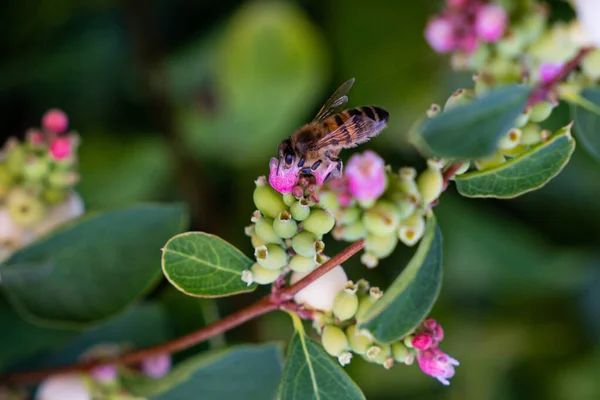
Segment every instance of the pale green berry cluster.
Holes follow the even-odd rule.
[[[353,242],[364,238],[365,251],[361,257],[362,263],[371,269],[377,266],[380,260],[392,254],[399,241],[408,246],[414,246],[423,235],[425,228],[425,217],[431,205],[441,194],[444,184],[441,168],[443,164],[436,160],[429,160],[427,169],[417,176],[416,169],[408,167],[401,168],[398,172],[392,172],[390,168],[386,169],[387,186],[381,197],[368,202],[355,200],[329,185],[324,186],[319,194],[319,205],[333,213],[337,224],[331,235],[337,240]]]
[[[369,362],[381,365],[388,370],[396,363],[411,365],[416,355],[410,346],[410,340],[404,339],[391,344],[381,343],[375,340],[369,331],[358,329],[356,322],[363,315],[380,299],[383,293],[378,287],[369,287],[368,282],[362,280],[355,284],[351,280],[347,283],[346,287],[336,295],[331,314],[321,314],[315,321],[315,328],[320,334],[323,347],[331,356],[336,357],[341,365],[346,365],[351,361],[353,354],[358,355]]]
[[[256,187],[253,194],[254,203],[257,209],[251,217],[252,224],[246,228],[246,234],[251,237],[256,262],[251,268],[243,274],[242,279],[248,283],[269,284],[274,282],[280,275],[290,270],[298,272],[309,272],[325,261],[323,236],[333,229],[335,222],[334,216],[329,212],[315,205],[309,197],[302,197],[298,199],[290,194],[283,195],[273,189],[268,183],[265,177],[260,177],[256,182]]]
[[[44,141],[36,142],[29,141],[21,142],[16,139],[11,138],[0,151],[0,205],[6,207],[13,221],[17,224],[24,227],[30,227],[43,220],[50,208],[65,201],[78,181],[78,174],[76,168],[76,161],[74,157],[70,157],[58,160],[51,157],[48,143]]]
[[[528,106],[517,118],[514,125],[499,142],[497,151],[492,155],[483,159],[473,160],[473,166],[479,170],[486,170],[497,166],[512,158],[516,157],[530,149],[531,147],[549,139],[551,135],[550,131],[541,127],[539,124],[549,118],[555,106],[551,103],[547,101],[542,101],[532,106]],[[468,104],[474,101],[478,96],[476,90],[462,88],[454,92],[448,99],[443,107],[443,111],[447,111],[456,107]],[[434,103],[427,112],[428,118],[433,118],[442,112],[442,108]],[[464,166],[455,174],[458,175],[467,172],[470,166],[469,162],[462,165]]]

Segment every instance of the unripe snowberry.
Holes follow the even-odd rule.
[[[70,187],[76,184],[79,179],[79,175],[75,171],[55,169],[48,176],[48,182],[52,187],[65,189]]]
[[[355,315],[358,308],[358,297],[356,293],[358,287],[350,281],[346,285],[344,289],[337,294],[334,300],[333,307],[333,313],[340,321],[344,321],[350,319]]]
[[[361,320],[365,313],[370,309],[372,305],[376,303],[383,294],[383,293],[380,289],[376,287],[372,287],[369,291],[369,295],[359,297],[359,305],[356,314],[356,319]]]
[[[338,222],[342,224],[350,224],[355,222],[358,221],[361,216],[361,209],[357,207],[353,206],[354,207],[349,207],[343,210],[340,214],[339,219],[338,217]]]
[[[337,198],[337,193],[330,191],[326,191],[319,194],[319,204],[318,202],[319,207],[323,208],[332,212],[337,210],[340,208],[340,204]]]
[[[287,193],[282,195],[282,199],[286,206],[287,205],[289,207],[293,204],[297,202],[297,200],[295,196],[294,197],[291,193]]]
[[[420,174],[417,179],[417,183],[422,200],[424,204],[429,204],[438,198],[442,191],[444,183],[442,174],[439,168],[428,161],[428,168]]]
[[[267,244],[269,242],[267,242],[263,240],[255,233],[254,232],[251,236],[251,243],[254,248],[256,248]]]
[[[398,241],[398,238],[395,232],[391,232],[391,233],[384,236],[376,235],[372,234],[368,234],[365,239],[365,250],[371,253],[379,259],[387,257],[392,253],[396,246]]]
[[[551,114],[555,106],[551,103],[547,101],[543,101],[536,104],[532,107],[532,112],[530,117],[530,121],[536,123],[542,122],[546,120]]]
[[[529,121],[530,116],[532,111],[532,107],[529,106],[519,115],[515,121],[515,127],[517,128],[521,128],[525,126]]]
[[[584,74],[588,76],[595,81],[600,79],[600,50],[596,49],[588,54],[581,62],[581,67]]]
[[[273,270],[262,267],[259,263],[255,263],[251,268],[250,271],[252,275],[252,281],[262,285],[270,284],[274,282],[282,273],[281,269],[275,269]]]
[[[293,203],[290,207],[291,214],[294,220],[299,221],[304,221],[309,216],[311,211],[310,208],[310,204],[306,199],[301,199]]]
[[[291,257],[288,265],[293,271],[302,272],[309,272],[315,269],[317,265],[316,256],[310,257],[305,257],[298,254]]]
[[[468,161],[464,161],[461,166],[456,172],[455,175],[461,175],[465,173],[469,170],[470,166],[470,162]]]
[[[398,231],[398,239],[408,246],[412,246],[416,244],[420,239],[423,235],[425,230],[425,222],[422,216],[418,215],[413,215],[408,218],[402,221],[400,227]]]
[[[7,195],[6,200],[6,206],[14,222],[21,226],[28,227],[34,225],[42,220],[46,214],[46,210],[42,202],[37,197],[23,189],[12,189]]]
[[[407,359],[411,353],[409,349],[405,346],[403,342],[400,341],[395,343],[391,345],[391,350],[394,360],[400,363],[406,363]]]
[[[349,326],[346,330],[346,334],[350,348],[353,352],[357,354],[362,355],[366,354],[367,350],[372,346],[373,342],[368,336],[364,335],[358,331],[356,323]]]
[[[331,231],[335,223],[335,219],[331,213],[325,210],[321,209],[313,209],[308,217],[303,222],[303,228],[307,231],[311,232],[317,235],[322,235],[327,233]]]
[[[498,143],[498,148],[505,150],[513,149],[519,145],[521,141],[523,134],[521,129],[517,128],[512,128],[506,135],[502,137]]]
[[[473,100],[473,91],[466,89],[458,89],[449,97],[444,106],[444,111],[447,111],[457,107],[465,105],[471,103]]]
[[[541,141],[541,128],[539,125],[531,123],[526,125],[522,130],[522,135],[521,142],[524,146],[528,146],[536,144]]]
[[[275,232],[273,225],[274,221],[270,218],[259,218],[255,223],[255,233],[260,240],[267,243],[273,243],[277,244],[282,243],[281,237]]]
[[[50,187],[47,187],[42,193],[42,197],[44,201],[50,205],[55,205],[60,203],[64,201],[68,194],[68,190]]]
[[[485,158],[474,161],[474,165],[480,170],[484,170],[493,168],[505,162],[505,158],[503,154],[498,152],[493,155]]]
[[[278,270],[282,268],[287,265],[288,261],[288,256],[284,249],[279,246],[275,244],[267,244],[267,245],[259,247],[255,249],[255,256],[259,264],[266,269],[273,270]]]
[[[299,233],[292,238],[292,248],[296,253],[308,258],[313,257],[317,254],[317,240],[316,236],[312,232],[304,231]]]
[[[371,360],[375,363],[384,366],[387,370],[393,366],[393,359],[391,351],[391,346],[388,344],[378,344],[377,346],[380,350]]]
[[[426,112],[427,117],[429,118],[433,118],[439,114],[441,110],[441,107],[437,104],[433,103],[430,107]]]
[[[287,209],[287,207],[282,198],[282,195],[279,193],[268,184],[265,177],[259,177],[256,182],[256,187],[253,193],[253,198],[255,206],[266,216],[273,218],[277,217],[281,212]]]
[[[370,269],[374,268],[378,265],[379,261],[378,257],[377,257],[372,253],[365,251],[361,256],[360,260],[363,265]]]
[[[15,143],[5,155],[5,160],[6,166],[11,173],[19,176],[21,172],[26,161],[27,155],[24,147],[20,143]]]
[[[297,304],[304,304],[307,308],[327,312],[331,312],[333,307],[333,303],[336,295],[344,288],[348,280],[347,276],[342,266],[337,266],[310,284],[305,288],[301,290],[293,297]],[[290,282],[292,285],[308,275],[311,272],[294,272],[291,277]]]
[[[367,231],[362,221],[358,221],[349,225],[343,226],[342,231],[342,237],[344,241],[352,242],[363,238],[367,235]]]
[[[418,199],[414,196],[408,196],[408,198],[396,201],[396,206],[400,220],[404,219],[411,215],[416,209],[418,204]]]
[[[28,159],[24,165],[23,170],[23,175],[26,180],[35,182],[39,181],[45,177],[48,173],[50,169],[50,166],[47,160],[41,157],[37,157],[33,157]]]
[[[297,230],[297,224],[288,211],[284,210],[276,218],[273,223],[273,229],[276,234],[280,237],[285,239],[292,238],[296,234]]]
[[[368,232],[378,235],[385,235],[393,233],[399,225],[400,219],[397,208],[392,202],[385,200],[378,200],[375,205],[364,213],[362,220]]]
[[[336,326],[332,325],[327,325],[323,330],[321,337],[321,341],[323,346],[327,353],[334,357],[338,357],[344,352],[349,349],[348,339],[342,330]]]

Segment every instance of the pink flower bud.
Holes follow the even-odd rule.
[[[434,340],[434,345],[436,345],[443,340],[444,336],[444,332],[442,326],[438,324],[433,330],[432,332],[433,342]]]
[[[171,357],[169,353],[162,353],[152,356],[148,357],[143,360],[141,364],[141,368],[144,374],[152,378],[156,379],[161,377],[167,374],[171,367]]]
[[[43,144],[45,140],[45,138],[43,134],[40,130],[36,129],[29,129],[26,134],[27,141],[31,144],[36,146],[39,145]]]
[[[291,193],[294,187],[295,187],[299,180],[300,168],[295,165],[286,168],[283,162],[273,157],[270,161],[269,166],[270,170],[269,177],[269,183],[274,189],[283,194]]]
[[[56,161],[60,161],[66,159],[70,157],[72,153],[72,139],[68,137],[59,137],[54,139],[50,145],[49,151],[52,158]]]
[[[459,362],[455,359],[449,356],[437,348],[431,348],[424,351],[418,352],[417,357],[418,362],[421,369],[424,373],[433,377],[445,385],[450,385],[448,379],[454,376],[455,372],[454,367],[459,365]]]
[[[423,351],[428,349],[432,346],[433,342],[432,336],[430,334],[426,333],[419,333],[412,339],[411,343],[414,348]]]
[[[350,194],[346,192],[342,192],[344,193],[340,193],[337,195],[337,199],[341,206],[346,207],[350,206],[352,203],[352,198]]]
[[[354,154],[349,160],[346,169],[346,174],[348,181],[349,192],[360,201],[367,201],[376,199],[383,194],[386,186],[386,178],[384,161],[374,152],[368,150],[361,154]]]
[[[505,10],[500,6],[496,4],[486,4],[477,11],[475,25],[475,30],[478,36],[485,41],[490,42],[496,42],[504,35],[508,22],[508,16]]]
[[[432,318],[427,318],[422,322],[421,327],[426,330],[432,332],[438,324],[436,320]]]
[[[456,40],[454,27],[452,23],[448,18],[442,17],[436,17],[428,22],[425,32],[425,37],[430,46],[437,52],[442,53],[450,52],[456,48]]]
[[[477,48],[479,44],[477,37],[474,35],[467,35],[462,37],[457,41],[458,42],[456,46],[466,53],[470,53],[474,52]]]
[[[117,377],[117,368],[115,365],[107,364],[105,365],[101,365],[92,369],[90,372],[91,377],[96,381],[102,383],[110,383],[115,381]]]
[[[539,68],[539,72],[541,81],[546,83],[556,78],[561,71],[564,65],[563,63],[542,63]]]
[[[51,109],[44,114],[42,118],[42,127],[51,131],[55,133],[61,133],[65,132],[68,126],[68,118],[66,114],[62,111],[58,109]]]

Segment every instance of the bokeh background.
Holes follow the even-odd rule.
[[[428,49],[422,33],[428,16],[441,6],[442,1],[342,0],[255,1],[35,0],[3,0],[0,5],[0,132],[3,140],[38,125],[40,115],[50,107],[60,107],[70,115],[71,127],[80,133],[81,193],[89,210],[103,210],[144,201],[185,201],[190,207],[190,229],[216,233],[251,255],[252,248],[242,228],[250,222],[254,178],[268,172],[268,159],[275,154],[278,142],[312,117],[332,91],[349,77],[356,77],[349,105],[377,104],[391,112],[390,125],[381,136],[358,149],[374,148],[394,167],[412,165],[422,169],[425,163],[405,139],[409,128],[433,102],[443,103],[454,89],[470,85],[470,76],[449,71],[449,60]],[[600,399],[600,233],[600,166],[579,147],[563,173],[541,190],[510,201],[464,199],[450,188],[436,209],[444,237],[445,276],[443,290],[432,314],[447,329],[442,349],[462,362],[448,389],[421,373],[417,366],[397,366],[388,371],[355,359],[347,369],[371,400],[410,399]],[[245,305],[260,293],[215,301],[182,299],[164,282],[145,301],[166,301],[184,332]],[[226,335],[229,343],[288,340],[292,324],[284,313],[275,313],[250,322]],[[412,252],[401,249],[370,272],[353,259],[345,265],[352,280],[363,277],[384,288],[402,269]],[[568,110],[561,107],[548,123],[556,127],[569,121]],[[570,18],[570,10],[558,0],[553,18]],[[344,245],[328,242],[330,255]],[[223,338],[215,338],[209,346],[220,346]]]

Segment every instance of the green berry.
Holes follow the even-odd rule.
[[[297,202],[296,198],[290,193],[285,193],[287,194],[283,194],[282,199],[284,203],[285,204],[289,207],[293,204]]]
[[[340,208],[340,204],[337,198],[337,193],[330,191],[326,191],[319,194],[319,201],[318,205],[322,208],[333,212]]]
[[[544,121],[550,116],[554,108],[554,106],[550,102],[544,101],[538,103],[532,107],[532,112],[529,120],[532,122],[537,123]]]
[[[321,337],[322,344],[327,353],[334,357],[338,357],[345,351],[349,348],[348,340],[346,336],[343,331],[339,328],[333,325],[327,325],[323,330]]]
[[[288,261],[288,256],[284,249],[279,246],[275,244],[266,244],[268,245],[261,246],[255,249],[255,256],[259,264],[263,267],[270,270],[278,270],[282,268],[287,265]]]
[[[297,224],[295,220],[291,216],[290,212],[284,210],[276,218],[273,223],[273,229],[276,234],[280,237],[285,239],[292,238],[296,234],[297,230]]]
[[[392,354],[391,350],[391,346],[388,344],[379,344],[376,346],[380,349],[373,358],[371,358],[372,362],[377,364],[382,365],[388,370],[393,364]]]
[[[469,170],[470,166],[470,162],[468,161],[464,161],[461,166],[456,172],[455,175],[461,175],[465,173]]]
[[[365,251],[372,253],[376,258],[381,259],[387,257],[392,253],[396,246],[398,241],[398,238],[395,232],[393,232],[387,235],[383,236],[368,234],[365,240]]]
[[[33,181],[39,181],[45,177],[50,171],[50,166],[47,160],[43,158],[39,157],[34,157],[27,160],[23,167],[23,175],[26,180]]]
[[[5,162],[8,169],[12,174],[17,175],[21,173],[26,162],[27,154],[25,148],[20,144],[14,142],[10,149],[6,152]]]
[[[293,271],[302,272],[309,272],[315,269],[317,265],[316,256],[310,257],[306,257],[296,254],[290,258],[289,265],[288,265]]]
[[[274,223],[273,219],[261,217],[255,221],[255,231],[257,238],[261,240],[266,243],[275,243],[277,244],[282,243],[281,237],[275,232],[274,227]]]
[[[350,348],[353,352],[357,354],[362,355],[366,354],[367,350],[371,347],[373,343],[371,339],[367,336],[359,332],[355,324],[349,326],[346,330],[346,334]]]
[[[55,205],[61,203],[67,197],[68,191],[61,189],[49,187],[43,191],[42,196],[43,200],[47,203],[51,205]]]
[[[7,194],[6,201],[6,206],[14,222],[19,225],[28,227],[34,225],[42,220],[46,213],[46,209],[41,201],[34,195],[22,189],[13,189]]]
[[[527,107],[517,118],[515,121],[515,127],[517,128],[521,128],[525,126],[529,121],[532,110],[532,107]]]
[[[333,215],[329,212],[325,210],[321,209],[313,209],[310,214],[303,222],[303,226],[305,230],[313,233],[317,235],[321,235],[325,234],[329,232],[333,229],[335,222]]]
[[[396,230],[400,221],[400,217],[397,209],[393,203],[387,200],[379,200],[375,205],[364,213],[362,220],[367,231],[374,234],[383,235],[390,234]]]
[[[361,256],[360,260],[363,265],[370,269],[374,268],[378,265],[379,261],[378,257],[377,257],[373,254],[367,251],[365,251]]]
[[[528,146],[536,144],[541,141],[541,127],[536,124],[527,124],[522,130],[521,144]]]
[[[283,211],[287,209],[287,207],[283,200],[282,195],[275,190],[267,183],[265,178],[261,177],[256,182],[256,187],[253,194],[253,199],[256,207],[265,215],[271,218],[275,218]]]
[[[353,223],[342,227],[342,232],[341,232],[343,240],[350,242],[353,242],[362,238],[366,237],[367,231],[363,222],[359,220],[359,221]]]
[[[309,216],[311,211],[310,208],[310,204],[306,199],[301,199],[297,201],[290,206],[291,216],[297,221],[304,221]]]
[[[358,297],[356,294],[357,286],[350,284],[337,294],[334,300],[333,307],[333,313],[340,321],[344,321],[352,318],[356,313],[359,304]]]
[[[499,152],[489,157],[483,159],[475,160],[474,165],[480,170],[490,169],[495,167],[505,162],[505,158],[503,154]]]
[[[412,216],[402,221],[400,227],[398,231],[398,239],[408,246],[412,246],[418,242],[423,235],[425,230],[425,222],[423,217],[419,215],[412,215]]]
[[[421,173],[417,179],[417,184],[422,200],[424,204],[429,204],[438,198],[442,191],[444,183],[442,174],[439,168],[433,167],[430,165],[426,170]]]
[[[521,141],[523,134],[521,129],[517,128],[512,128],[506,135],[502,137],[498,143],[498,148],[505,150],[513,149],[519,145]]]
[[[316,248],[317,242],[316,236],[312,233],[307,231],[303,231],[294,236],[292,240],[292,248],[296,253],[308,258],[313,257],[317,254]]]
[[[581,62],[581,66],[583,73],[592,79],[592,80],[597,81],[600,77],[600,50],[596,49],[588,54]]]
[[[397,342],[391,345],[391,349],[392,355],[395,360],[396,361],[400,363],[406,363],[407,357],[408,357],[410,353],[409,349],[405,346],[403,342]]]
[[[282,271],[281,269],[275,269],[273,270],[264,268],[264,267],[257,263],[255,263],[250,270],[252,274],[252,281],[262,285],[271,284],[281,275]]]
[[[67,170],[60,170],[58,169],[51,172],[48,176],[48,182],[52,187],[64,189],[68,188],[72,186],[77,183],[78,177],[77,173],[73,171]]]
[[[340,215],[340,216],[337,222],[345,225],[353,223],[359,220],[361,216],[361,212],[360,208],[356,207],[350,207],[343,210]]]
[[[360,296],[359,301],[359,305],[355,316],[357,321],[359,321],[363,318],[365,314],[372,306],[372,305],[376,303],[383,294],[380,289],[376,287],[372,287],[369,291],[369,295],[364,296]]]

